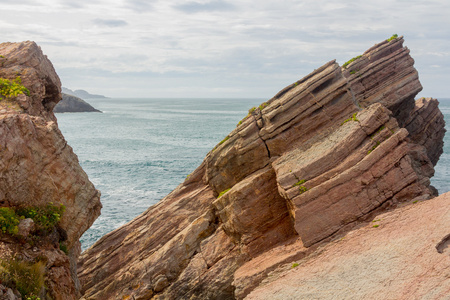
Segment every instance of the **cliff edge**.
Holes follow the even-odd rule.
[[[59,130],[52,110],[61,98],[61,83],[51,63],[34,42],[28,42],[0,44],[0,73],[1,85],[0,108],[0,221],[2,225],[0,232],[1,283],[17,289],[24,297],[39,297],[43,299],[78,299],[80,285],[76,275],[76,262],[81,250],[79,238],[91,225],[101,212],[100,192],[96,190],[79,164],[77,158]]]
[[[403,37],[393,37],[374,46],[342,67],[333,60],[281,91],[270,100],[249,111],[249,115],[207,155],[202,164],[177,188],[157,204],[129,223],[103,237],[80,257],[78,269],[84,299],[243,299],[264,282],[272,272],[281,266],[320,254],[322,247],[382,212],[407,203],[433,198],[438,193],[429,183],[442,150],[445,124],[436,99],[431,98],[413,99],[422,88],[408,48],[403,47]]]

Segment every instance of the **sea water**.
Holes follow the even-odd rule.
[[[91,227],[81,238],[82,248],[84,250],[105,234],[131,220],[159,201],[185,180],[186,176],[196,169],[209,151],[235,128],[238,122],[248,114],[249,108],[259,105],[265,99],[89,99],[88,102],[104,113],[72,113],[56,114],[59,127],[69,144],[77,155],[81,165],[97,189],[102,193],[101,200],[103,207],[100,216]]]
[[[88,102],[104,113],[74,113],[56,114],[59,127],[69,144],[78,156],[81,165],[95,186],[102,193],[101,200],[103,207],[101,215],[81,239],[83,251],[105,234],[128,222],[159,201],[181,183],[203,160],[207,153],[231,131],[235,128],[238,122],[247,115],[248,109],[265,101],[265,99],[90,99]],[[435,176],[431,183],[442,193],[450,190],[446,182],[450,171],[450,142],[448,134],[445,138],[444,153],[435,169]],[[450,125],[450,99],[440,99],[440,108],[445,117],[446,123]]]

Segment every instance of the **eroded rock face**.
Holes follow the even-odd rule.
[[[450,225],[450,193],[446,193],[430,201],[422,201],[376,216],[372,222],[330,243],[323,248],[320,255],[294,261],[298,266],[292,268],[292,263],[280,266],[277,272],[273,272],[265,284],[256,289],[245,298],[249,300],[268,299],[395,299],[445,299],[449,297],[450,283],[449,277],[450,248],[441,249],[442,241],[449,237]]]
[[[243,299],[277,266],[307,256],[339,233],[345,232],[378,211],[393,207],[402,202],[433,198],[437,193],[428,180],[434,173],[433,166],[441,154],[444,123],[435,99],[413,100],[422,87],[407,48],[403,47],[403,38],[398,38],[374,46],[344,69],[333,60],[304,78],[280,91],[276,96],[254,110],[220,143],[209,153],[200,167],[180,186],[156,205],[128,224],[105,236],[82,255],[79,264],[79,275],[85,299],[108,299],[132,297],[137,299]]]
[[[59,131],[52,109],[61,97],[61,83],[51,63],[34,42],[0,44],[1,65],[0,70],[0,77],[11,80],[20,75],[23,85],[30,91],[30,95],[21,94],[16,97],[1,97],[0,102],[0,207],[42,207],[50,203],[65,205],[65,210],[56,229],[33,247],[24,242],[17,244],[15,240],[7,237],[0,240],[6,250],[0,253],[3,258],[6,252],[29,261],[45,258],[48,293],[55,299],[76,299],[79,287],[76,275],[76,261],[80,251],[79,238],[91,225],[100,213],[100,195],[78,163],[78,159]],[[59,243],[65,244],[68,255],[59,249]]]

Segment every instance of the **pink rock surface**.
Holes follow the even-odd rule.
[[[248,295],[245,299],[253,300],[262,299],[410,299],[450,299],[450,192],[433,199],[405,206],[384,214],[377,215],[372,222],[339,238],[317,250],[315,255],[294,261],[298,266],[292,268],[292,263],[285,265],[272,277]]]

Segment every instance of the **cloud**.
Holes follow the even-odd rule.
[[[138,13],[142,13],[151,11],[154,9],[153,4],[153,3],[157,1],[153,0],[126,0],[124,7]]]
[[[217,1],[212,1],[203,3],[199,2],[189,2],[184,4],[176,5],[175,8],[186,13],[193,13],[213,11],[223,11],[234,10],[235,6],[227,2],[219,0],[215,0]]]
[[[113,27],[123,27],[128,25],[128,23],[126,21],[118,19],[98,19],[98,18],[91,21],[95,24],[99,26],[115,28]]]

